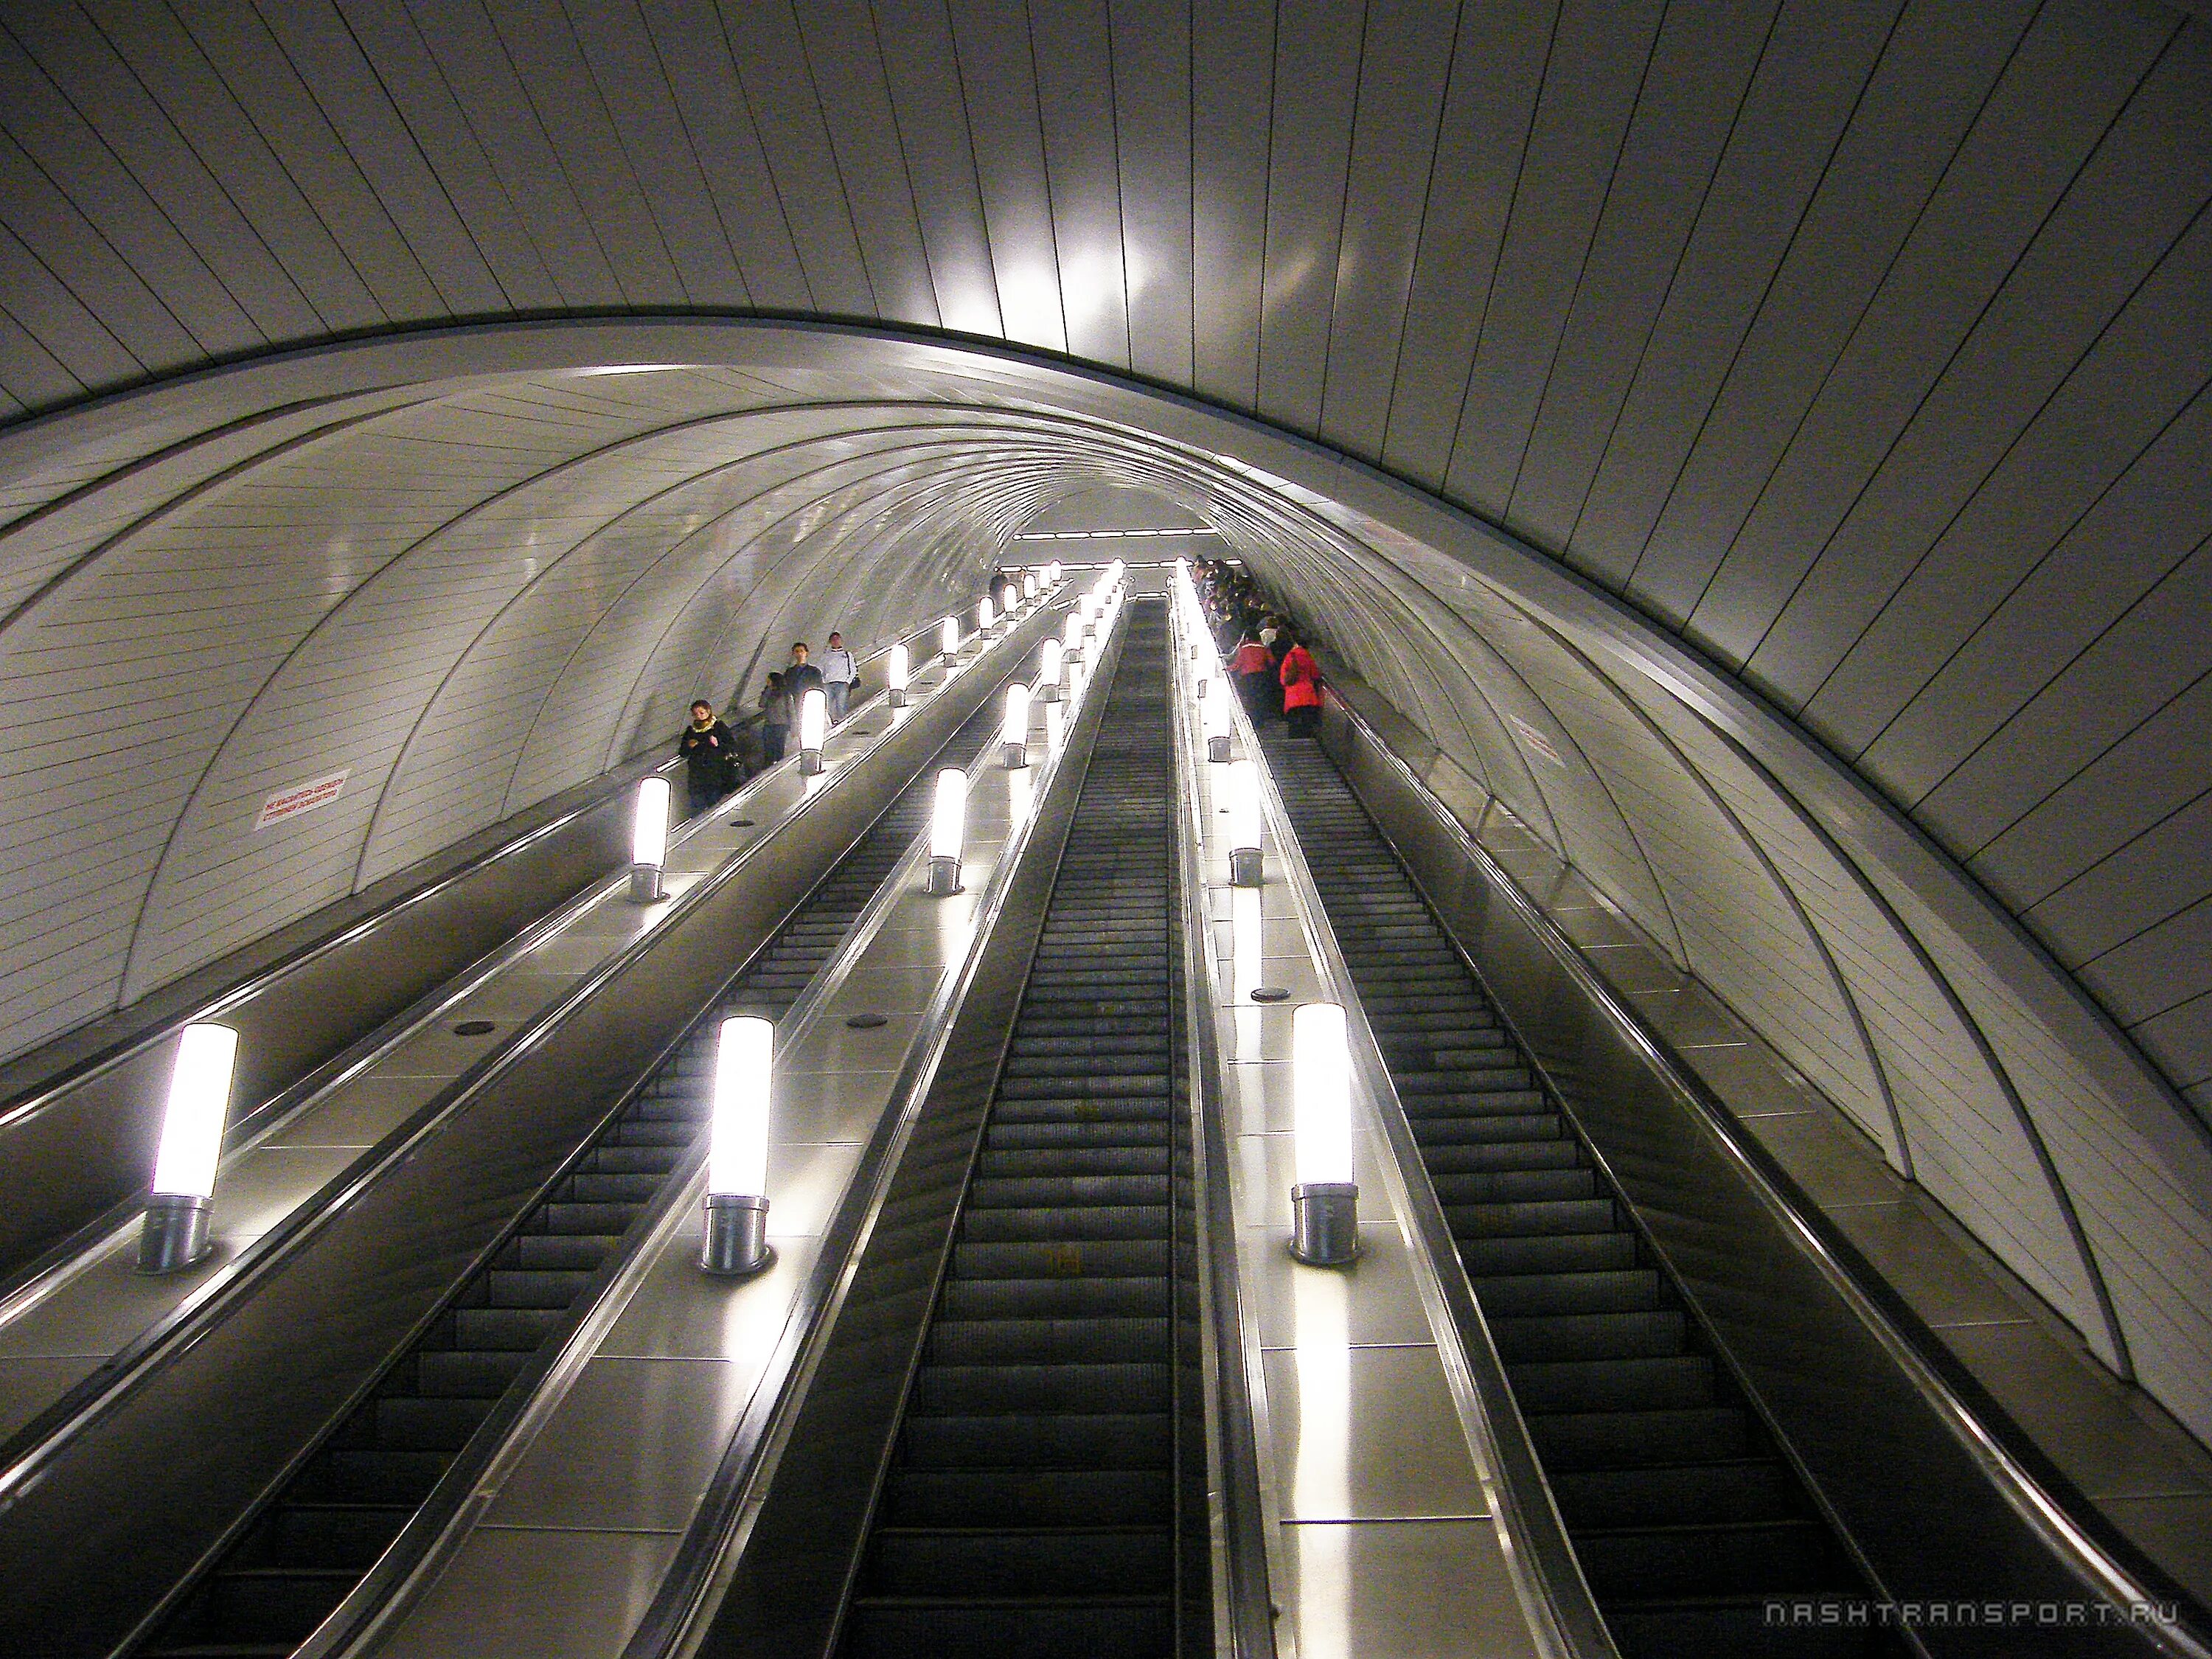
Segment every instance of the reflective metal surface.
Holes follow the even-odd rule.
[[[1816,1216],[1792,1206],[1778,1166],[1670,1060],[1554,929],[1356,714],[1331,700],[1323,740],[1631,1203],[1644,1229],[1722,1344],[1734,1369],[1892,1602],[2017,1601],[2120,1610],[2071,1628],[2035,1628],[2037,1653],[2205,1653],[2202,1636],[2185,1626],[2127,1611],[2158,1603],[2158,1583],[2062,1505],[1944,1377],[1905,1325],[1856,1282]],[[1954,1628],[1918,1632],[1931,1652],[2010,1654],[2024,1650],[2020,1630]]]
[[[0,1649],[102,1654],[157,1613],[163,1594],[219,1548],[230,1528],[374,1377],[538,1194],[635,1077],[655,1065],[703,1006],[921,764],[990,693],[994,674],[966,671],[917,707],[758,846],[766,855],[686,878],[660,931],[629,943],[574,984],[531,1038],[461,1080],[441,1109],[397,1140],[285,1243],[238,1279],[177,1352],[111,1395],[0,1499]],[[1018,647],[992,659],[1012,668]]]

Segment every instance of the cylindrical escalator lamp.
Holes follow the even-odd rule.
[[[137,1266],[142,1273],[166,1273],[190,1266],[209,1255],[211,1200],[234,1069],[237,1037],[230,1027],[192,1023],[181,1032],[155,1161],[151,1193],[143,1221]]]
[[[885,678],[889,706],[894,708],[905,708],[908,702],[908,689],[911,668],[908,647],[902,641],[891,646],[887,654]]]
[[[1034,568],[1024,573],[1023,587],[1024,598],[1032,600],[1036,598],[1039,587],[1038,573]]]
[[[1057,703],[1060,699],[1065,654],[1062,641],[1056,638],[1047,638],[1042,647],[1036,694],[1038,700],[1048,704]]]
[[[1232,761],[1227,765],[1222,805],[1226,808],[1231,881],[1237,886],[1260,886],[1263,879],[1260,780],[1256,764],[1250,759]]]
[[[1027,749],[1030,692],[1027,685],[1018,681],[1007,686],[1001,735],[1002,757],[1007,769],[1020,769],[1027,765]]]
[[[822,751],[827,731],[827,694],[818,687],[805,692],[799,713],[799,760],[798,770],[805,775],[818,775],[824,769]]]
[[[1054,560],[1049,562],[1047,568],[1047,584],[1048,587],[1056,587],[1062,580],[1062,567],[1060,561]]]
[[[774,1260],[765,1231],[769,1202],[765,1194],[775,1024],[769,1019],[754,1016],[726,1018],[720,1027],[713,1092],[702,1268],[712,1273],[738,1277],[759,1272]]]
[[[961,865],[964,836],[964,819],[967,777],[963,770],[947,768],[938,775],[933,798],[929,842],[929,866],[927,891],[933,895],[949,895],[961,891]]]
[[[1066,617],[1063,629],[1063,644],[1065,654],[1071,656],[1078,654],[1082,648],[1085,619],[1079,611]]]
[[[1227,763],[1231,758],[1232,721],[1229,706],[1233,694],[1223,676],[1211,676],[1200,682],[1202,693],[1199,705],[1208,761],[1216,763]]]
[[[960,637],[957,619],[949,616],[942,620],[939,629],[939,648],[945,665],[951,665],[956,658]]]
[[[641,781],[634,810],[633,830],[633,855],[628,897],[631,902],[655,903],[665,896],[663,873],[671,811],[671,785],[665,777],[649,776]]]
[[[988,635],[996,625],[997,618],[993,601],[987,597],[979,601],[977,611],[979,633]]]
[[[1292,1253],[1298,1260],[1316,1266],[1343,1266],[1359,1254],[1352,1127],[1351,1068],[1344,1009],[1335,1004],[1318,1003],[1298,1006],[1293,1016],[1292,1042],[1294,1170]]]

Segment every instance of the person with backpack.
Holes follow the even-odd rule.
[[[1271,712],[1279,695],[1273,691],[1278,668],[1274,659],[1253,633],[1247,632],[1230,659],[1227,667],[1249,720],[1256,724]]]
[[[690,723],[679,739],[679,754],[686,763],[689,815],[695,816],[709,809],[735,785],[736,744],[729,727],[714,715],[712,705],[703,699],[690,704]]]
[[[1310,739],[1317,734],[1322,709],[1321,678],[1317,664],[1308,649],[1285,629],[1280,637],[1287,642],[1279,673],[1288,736]]]

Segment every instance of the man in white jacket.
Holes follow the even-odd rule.
[[[842,647],[841,634],[833,631],[829,636],[825,650],[818,665],[825,693],[828,719],[833,725],[845,719],[850,691],[857,678],[857,669],[852,654]]]

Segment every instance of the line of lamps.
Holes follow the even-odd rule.
[[[1346,1266],[1358,1255],[1358,1190],[1353,1165],[1350,1054],[1345,1010],[1334,1002],[1302,1004],[1292,1012],[1293,1164],[1291,1254],[1310,1266]],[[1264,915],[1255,891],[1265,884],[1261,782],[1255,760],[1232,757],[1234,722],[1229,686],[1186,560],[1176,561],[1173,598],[1191,660],[1200,733],[1209,769],[1216,768],[1214,797],[1222,807],[1231,892],[1235,957],[1256,962],[1263,954]],[[1247,987],[1243,971],[1232,975],[1232,989],[1239,999],[1258,988],[1256,967]]]

